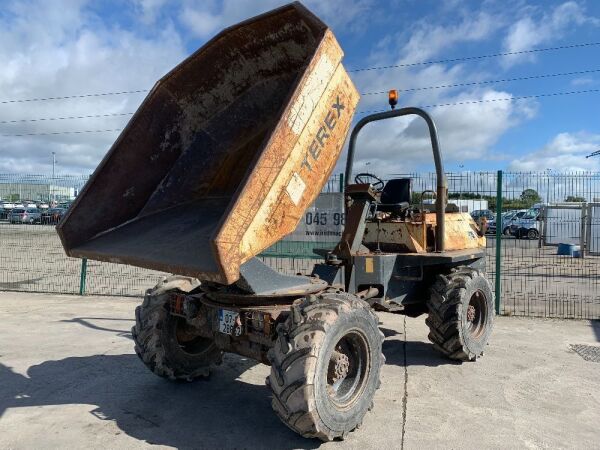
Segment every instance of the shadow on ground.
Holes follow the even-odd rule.
[[[29,368],[26,376],[16,373],[8,366],[0,364],[0,418],[7,409],[51,405],[91,405],[90,412],[96,420],[113,421],[127,435],[147,443],[182,448],[318,448],[321,441],[304,439],[282,424],[271,409],[269,392],[262,382],[262,375],[258,385],[240,380],[242,374],[256,365],[254,361],[234,355],[225,355],[223,364],[214,370],[209,379],[190,383],[174,383],[159,378],[149,372],[134,354],[71,357],[55,361],[47,361]],[[405,366],[405,345],[407,365],[435,366],[454,363],[438,355],[431,344],[417,341],[404,342],[402,333],[392,329],[382,328],[386,338],[382,347],[389,365]],[[120,319],[127,328],[129,320],[106,317],[79,317],[62,321],[103,332],[115,333],[121,337],[131,339],[129,332],[105,325]]]
[[[401,334],[401,333],[396,330],[383,327],[379,327],[381,332],[384,334],[385,338],[402,335]]]
[[[282,424],[271,409],[269,394],[266,386],[246,383],[237,378],[256,363],[233,355],[226,355],[223,365],[217,368],[208,380],[202,380],[192,383],[174,383],[159,378],[149,372],[134,354],[116,355],[97,355],[85,357],[71,357],[56,361],[47,361],[29,368],[26,377],[12,371],[10,367],[0,364],[0,418],[8,408],[49,405],[76,404],[88,404],[96,407],[90,412],[99,420],[114,421],[123,432],[135,438],[149,443],[184,448],[243,448],[252,447],[285,449],[290,448],[317,448],[321,441],[304,439],[291,431]]]
[[[91,321],[116,321],[129,322],[134,325],[135,320],[133,319],[112,318],[108,317],[75,317],[75,318],[66,320],[62,320],[59,322],[68,323],[75,323],[86,327],[92,329],[100,331],[112,332],[116,333],[120,337],[124,337],[129,339],[133,339],[131,332],[118,329],[109,328],[98,325]]]
[[[28,285],[33,285],[43,279],[43,277],[37,277],[19,281],[4,282],[0,283],[0,290],[24,290],[23,288]]]
[[[409,366],[423,366],[434,367],[442,365],[455,365],[461,363],[449,359],[443,356],[435,349],[431,343],[419,341],[404,341],[402,338],[402,333],[392,329],[380,327],[386,339],[383,343],[383,352],[386,358],[386,365]],[[405,345],[406,347],[406,356],[405,353]]]

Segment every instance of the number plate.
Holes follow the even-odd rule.
[[[219,312],[219,331],[226,334],[233,335],[239,335],[241,331],[241,327],[236,327],[236,320],[238,317],[238,313],[230,310],[220,309]]]

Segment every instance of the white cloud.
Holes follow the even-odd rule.
[[[233,6],[232,2],[224,3],[222,9],[213,13],[218,7],[215,1],[191,1],[185,2],[179,14],[179,18],[181,22],[195,37],[206,38],[210,37],[224,27],[240,21],[231,16],[232,12],[235,17],[239,14],[239,9],[233,7],[233,12],[228,9]]]
[[[478,12],[480,13],[464,16],[462,20],[455,25],[441,26],[432,24],[425,20],[421,21],[414,27],[409,30],[410,38],[407,43],[403,46],[402,56],[399,63],[411,63],[417,61],[424,61],[459,43],[472,42],[480,41],[488,37],[498,29],[502,23],[498,18],[494,18],[485,12]]]
[[[265,0],[258,2],[238,0],[201,0],[184,0],[175,4],[164,0],[136,0],[118,15],[131,21],[125,26],[110,22],[95,13],[96,3],[89,0],[66,0],[60,9],[54,3],[41,0],[23,1],[3,2],[4,14],[0,16],[0,100],[21,99],[145,89],[150,88],[156,80],[183,59],[187,52],[182,41],[187,35],[182,36],[171,20],[179,20],[203,40],[229,25],[289,2],[285,0]],[[51,170],[52,151],[57,154],[57,170],[61,173],[90,173],[114,141],[119,132],[45,135],[24,137],[0,137],[0,172],[24,172],[47,173]],[[57,101],[15,103],[0,105],[0,121],[135,112],[145,94],[105,96]],[[107,129],[122,129],[130,116],[111,117],[0,124],[0,135]],[[358,17],[372,4],[372,0],[334,0],[326,2],[310,0],[306,4],[332,25],[352,28],[364,21]]]
[[[217,32],[226,27],[279,6],[289,4],[289,0],[262,0],[258,1],[236,0],[224,0],[218,3],[213,0],[186,0],[182,8],[179,17],[181,21],[191,33],[200,38],[209,38]],[[332,27],[348,27],[352,29],[361,28],[361,24],[365,25],[364,18],[360,15],[368,10],[373,3],[372,0],[307,0],[303,3]]]
[[[179,21],[202,42],[224,27],[288,2],[284,0],[245,1],[241,0],[185,0],[175,5],[165,0],[136,0],[128,29],[107,22],[93,12],[91,0],[72,0],[61,9],[41,0],[25,2],[17,0],[3,4],[5,12],[0,18],[0,100],[148,88],[163,74],[184,58],[186,53],[180,34],[170,20]],[[495,98],[513,97],[510,89],[470,87],[401,92],[400,105],[426,105],[470,101],[483,102],[453,107],[429,108],[438,124],[442,148],[448,165],[498,157],[489,151],[503,134],[536,115],[537,103],[532,101],[485,102]],[[382,39],[361,65],[385,65],[445,57],[449,53],[494,39],[507,24],[509,14],[498,14],[485,6],[476,11],[466,10],[462,2],[446,3],[446,13],[428,16]],[[11,138],[0,137],[0,172],[50,172],[52,151],[56,152],[59,172],[90,173],[116,138],[117,133],[91,133],[79,135],[58,135]],[[385,174],[430,167],[431,156],[426,130],[417,119],[398,119],[367,127],[359,143],[358,165],[371,161],[370,170]],[[482,71],[480,64],[437,64],[385,71],[358,72],[351,74],[361,92],[464,83],[489,79],[494,75]],[[576,2],[567,2],[546,13],[530,7],[517,13],[524,16],[512,26],[504,44],[507,49],[527,48],[543,43],[553,32],[558,37],[573,25],[587,23],[598,26],[598,20],[585,15],[585,11]],[[0,120],[134,112],[145,94],[129,96],[108,96],[58,102],[20,103],[0,106]],[[370,20],[383,9],[370,0],[307,0],[306,4],[333,27],[355,30],[370,25]],[[128,117],[112,118],[50,121],[0,125],[0,134],[37,133],[74,130],[121,129]],[[386,94],[363,96],[358,110],[387,110]],[[583,79],[572,83],[588,83]]]
[[[441,106],[428,109],[437,125],[441,149],[447,165],[454,165],[470,161],[495,158],[489,150],[507,130],[532,117],[536,110],[536,103],[521,101],[486,101],[501,98],[511,98],[511,93],[490,89],[461,92],[455,95],[444,97],[445,102],[453,103],[468,101],[482,102],[453,106]],[[393,173],[404,173],[429,167],[433,171],[433,160],[428,131],[423,120],[419,118],[412,119],[393,119],[367,126],[361,134],[357,149],[357,167],[362,167],[369,161],[369,170],[385,175]],[[410,105],[419,105],[419,103],[410,103]]]
[[[155,23],[160,12],[167,2],[167,0],[136,0],[140,14],[140,18],[141,22],[147,25],[151,25]]]
[[[588,86],[596,84],[596,82],[594,78],[590,77],[578,77],[580,78],[575,78],[571,80],[570,84],[577,87],[584,86]]]
[[[508,33],[504,40],[504,47],[506,52],[518,52],[534,48],[562,38],[577,26],[588,24],[595,26],[600,26],[600,19],[587,15],[583,7],[575,1],[569,1],[559,5],[550,11],[535,9],[528,7],[525,12],[525,16],[521,18],[509,28]],[[533,60],[535,56],[531,54],[504,56],[504,63],[507,68],[520,62]]]
[[[150,37],[145,33],[122,29],[118,26],[105,23],[90,10],[85,1],[74,1],[62,8],[56,8],[52,2],[39,1],[35,2],[15,2],[5,5],[10,13],[0,17],[0,60],[4,62],[0,72],[0,100],[35,98],[144,89],[150,88],[156,80],[185,56],[185,51],[176,31],[169,25]],[[56,152],[58,173],[91,173],[118,134],[113,132],[22,137],[0,137],[0,172],[24,172],[49,173],[51,166],[51,153]],[[0,120],[9,120],[126,113],[135,111],[145,94],[94,97],[67,100],[2,104],[0,110]],[[80,130],[121,129],[130,116],[114,117],[28,122],[0,125],[0,134],[45,133]]]
[[[535,171],[548,169],[561,172],[586,171],[600,171],[600,157],[585,158],[594,151],[600,149],[600,134],[594,134],[582,132],[572,133],[564,132],[557,135],[542,148],[532,152],[524,156],[513,161],[509,166],[509,170],[520,171]]]
[[[496,89],[492,87],[459,86],[454,88],[430,89],[400,92],[400,106],[426,106],[436,122],[444,159],[447,167],[472,161],[497,158],[489,150],[508,130],[533,117],[537,111],[537,103],[533,101],[492,101],[496,99],[510,99],[514,96],[509,91]],[[464,13],[458,24],[444,25],[425,19],[405,31],[393,36],[388,36],[378,43],[370,57],[369,64],[374,66],[406,63],[430,59],[456,48],[459,44],[480,42],[490,39],[498,30],[504,19],[481,11],[469,14]],[[405,173],[416,170],[433,170],[433,160],[428,131],[422,119],[413,117],[392,119],[369,125],[362,131],[358,142],[355,166],[356,170],[368,170],[386,176],[393,173]],[[434,64],[391,70],[358,72],[352,76],[362,93],[394,88],[405,89],[444,85],[461,84],[489,79],[491,75],[468,64]],[[357,111],[387,110],[387,94],[364,95]],[[430,106],[435,105],[462,102],[466,104],[454,106]]]

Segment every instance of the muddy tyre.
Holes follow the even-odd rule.
[[[312,437],[327,441],[339,438],[344,439],[347,434],[360,426],[366,413],[373,407],[373,397],[380,384],[380,370],[385,361],[382,351],[383,334],[378,330],[378,319],[367,303],[351,295],[343,293],[329,293],[318,297],[312,296],[295,302],[285,323],[278,326],[278,335],[275,345],[267,354],[272,365],[270,375],[266,381],[272,393],[272,407],[281,420],[290,428],[305,437]]]
[[[494,312],[494,299],[489,282],[482,273],[477,270],[466,267],[461,267],[446,275],[439,275],[430,290],[430,296],[427,304],[429,313],[426,322],[430,330],[428,337],[436,349],[449,358],[461,361],[473,361],[482,356],[493,328]]]
[[[189,327],[184,318],[169,314],[169,299],[171,294],[175,292],[186,292],[193,288],[193,280],[185,277],[172,277],[162,281],[154,288],[147,291],[142,305],[138,306],[135,311],[136,323],[132,330],[136,354],[149,369],[158,376],[174,380],[182,380],[191,381],[199,377],[208,376],[211,367],[220,363],[222,359],[222,351],[217,348],[213,340],[193,335],[193,328]]]

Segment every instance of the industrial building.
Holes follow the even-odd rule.
[[[73,186],[59,185],[46,180],[10,179],[8,180],[0,179],[0,200],[7,201],[20,201],[24,200],[43,201],[66,201],[73,200],[77,193],[77,187]]]

